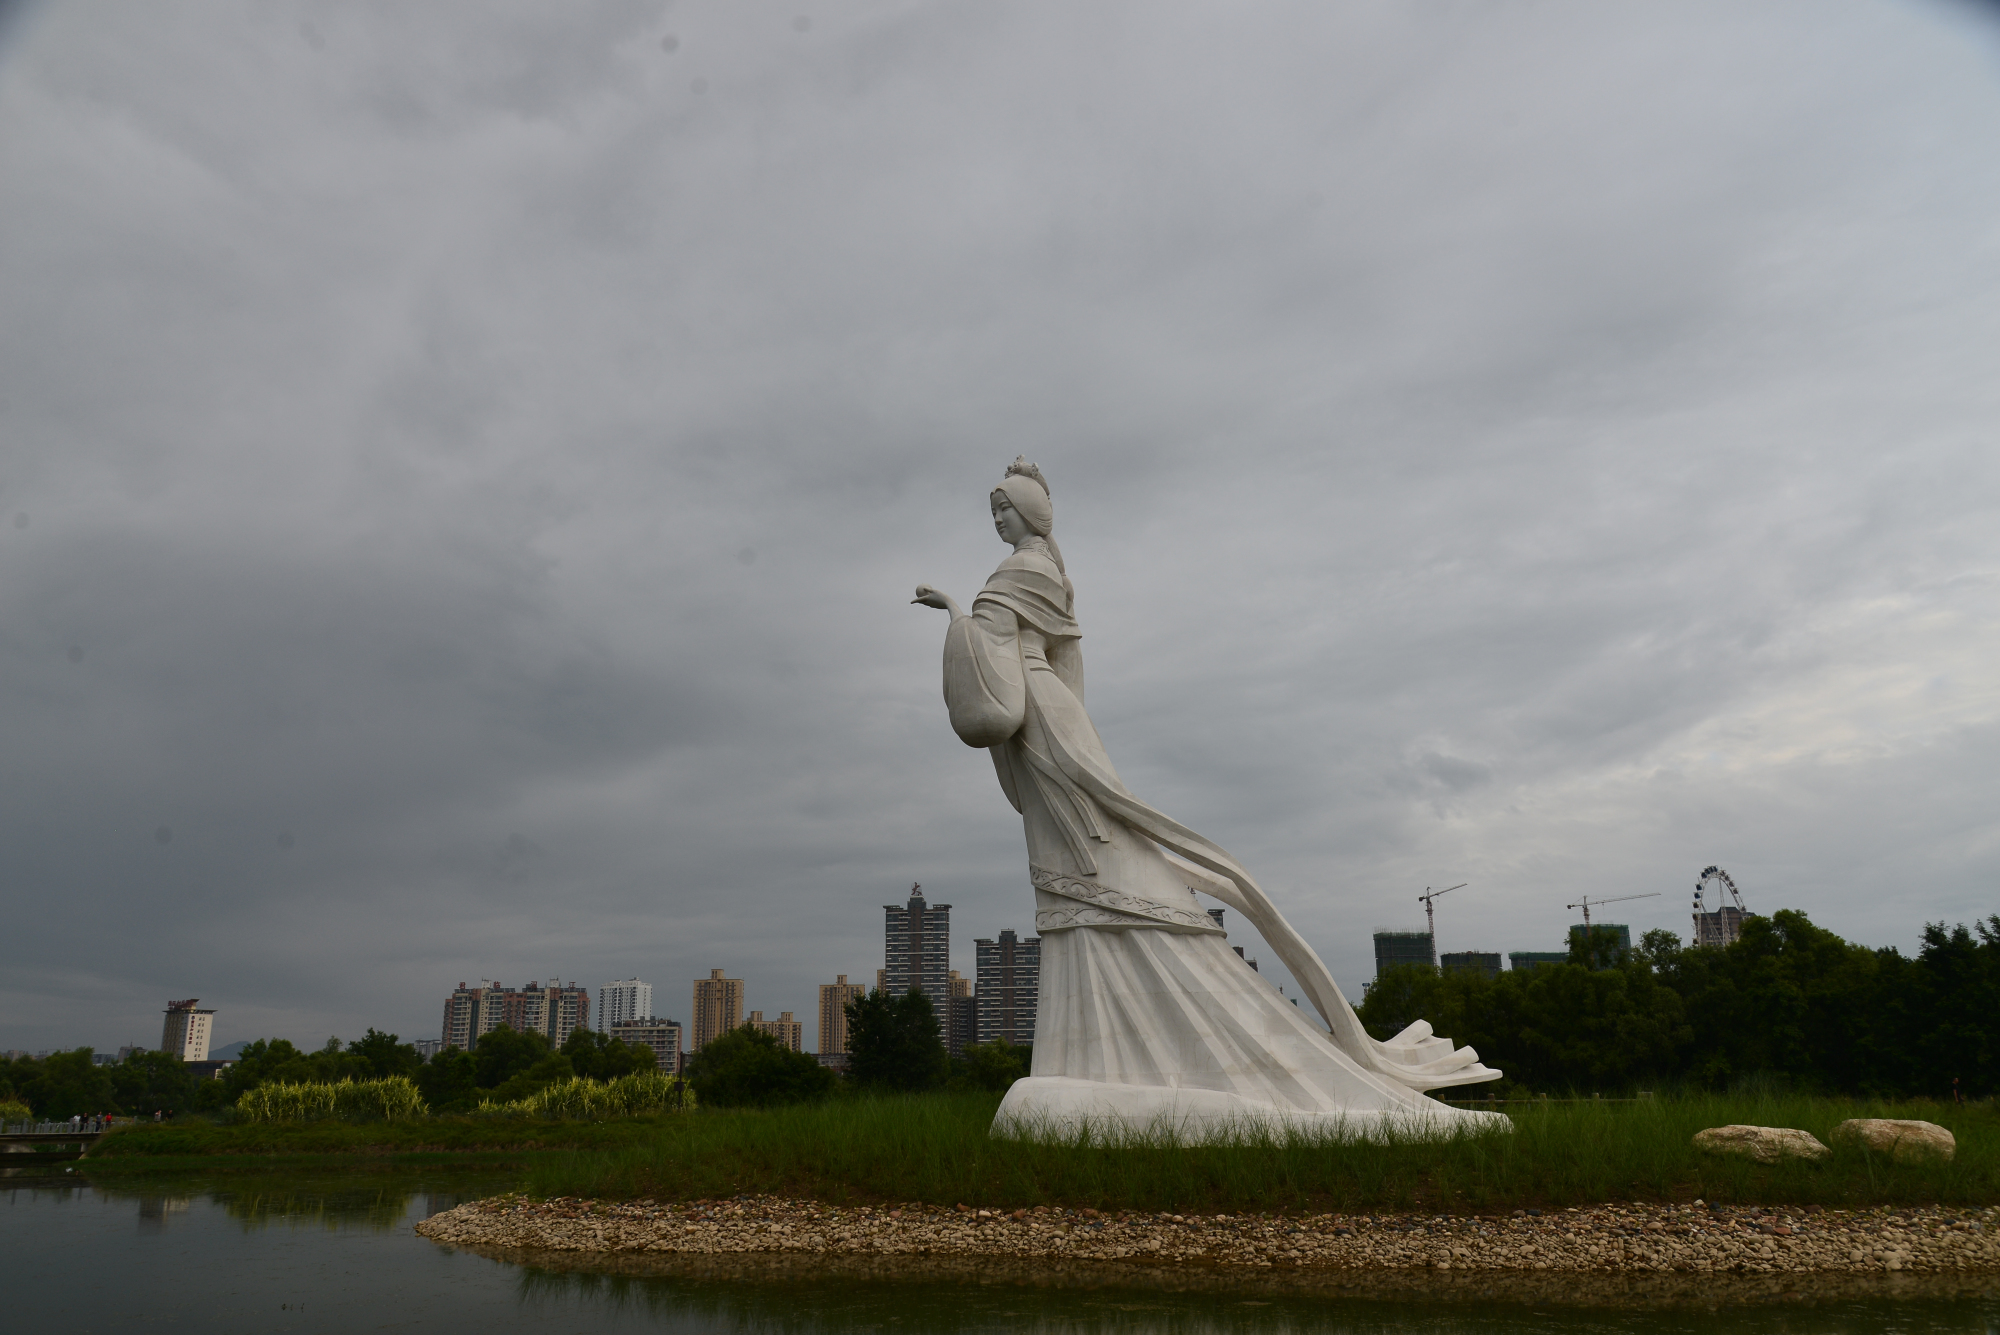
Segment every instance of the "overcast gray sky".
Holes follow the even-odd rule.
[[[954,962],[970,969],[972,937],[1033,923],[1020,828],[986,761],[950,734],[938,688],[942,615],[907,605],[919,580],[969,598],[999,558],[985,495],[1017,452],[1046,470],[1083,621],[1093,715],[1131,788],[1244,859],[1358,999],[1375,927],[1421,925],[1422,888],[1471,882],[1439,906],[1443,949],[1557,949],[1576,896],[1661,893],[1608,916],[1683,932],[1698,871],[1724,865],[1757,911],[1793,906],[1853,940],[1912,949],[1923,923],[2000,912],[2000,22],[1954,2],[1016,3],[133,3],[17,9],[0,33],[0,750],[1,1046],[155,1044],[168,997],[217,1007],[217,1038],[430,1035],[459,980],[649,979],[661,1012],[685,1019],[690,979],[718,965],[746,979],[749,1007],[812,1012],[816,983],[881,965],[881,908],[917,881],[954,908]]]

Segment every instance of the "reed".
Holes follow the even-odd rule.
[[[404,1076],[358,1082],[348,1079],[335,1082],[273,1083],[260,1085],[242,1093],[236,1105],[239,1115],[249,1122],[306,1122],[326,1119],[404,1121],[426,1117],[429,1109],[414,1083]]]
[[[580,1077],[558,1082],[520,1100],[503,1103],[481,1102],[480,1115],[572,1121],[626,1118],[692,1110],[696,1102],[692,1091],[681,1081],[661,1072],[640,1072],[602,1083]]]
[[[1686,1098],[1618,1104],[1542,1104],[1509,1110],[1514,1130],[1434,1141],[1344,1142],[1327,1136],[1249,1132],[1232,1143],[1182,1147],[1159,1140],[1084,1136],[1033,1141],[993,1140],[987,1132],[998,1098],[988,1095],[950,1094],[842,1099],[786,1109],[720,1111],[661,1121],[651,1140],[619,1150],[544,1154],[527,1168],[526,1189],[535,1196],[682,1199],[769,1193],[841,1203],[916,1202],[1014,1208],[1041,1204],[1155,1211],[1425,1210],[1448,1213],[1628,1200],[1865,1206],[2000,1203],[2000,1118],[1990,1105],[1894,1105],[1818,1098]],[[1915,1116],[1947,1126],[1960,1140],[1956,1160],[1902,1163],[1829,1138],[1838,1121],[1863,1116]],[[1690,1143],[1696,1130],[1733,1122],[1800,1127],[1834,1146],[1829,1159],[1771,1164],[1700,1154]]]

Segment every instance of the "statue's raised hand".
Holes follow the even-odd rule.
[[[927,584],[920,584],[916,589],[913,603],[948,611],[958,616],[960,610],[953,600],[947,595]]]

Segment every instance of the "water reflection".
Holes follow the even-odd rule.
[[[138,1216],[141,1228],[162,1229],[170,1215],[185,1213],[191,1204],[190,1198],[185,1196],[166,1196],[147,1195],[139,1197]]]
[[[822,1332],[1045,1332],[1049,1335],[1376,1335],[1522,1335],[1532,1332],[1644,1332],[1648,1335],[1960,1335],[2000,1335],[2000,1278],[1887,1275],[1836,1281],[1605,1278],[1288,1272],[998,1261],[988,1258],[830,1258],[776,1255],[606,1257],[443,1248],[411,1232],[418,1218],[514,1185],[506,1172],[401,1169],[397,1172],[53,1175],[0,1183],[0,1256],[35,1284],[9,1285],[9,1316],[22,1329],[130,1329],[214,1332],[343,1331],[389,1327],[508,1332],[718,1332],[817,1335]]]
[[[651,1327],[793,1334],[903,1329],[964,1335],[997,1330],[1089,1335],[1161,1332],[1176,1335],[1350,1335],[1421,1331],[1431,1335],[1513,1335],[1527,1331],[1642,1331],[1652,1335],[1764,1335],[1772,1332],[1923,1333],[2000,1331],[2000,1279],[1861,1277],[1853,1284],[1798,1283],[1656,1282],[1572,1276],[1552,1280],[1438,1280],[1417,1272],[1367,1276],[1253,1276],[1196,1268],[1151,1270],[1087,1264],[1013,1264],[943,1258],[896,1261],[769,1256],[602,1259],[520,1253],[518,1289],[524,1308],[552,1308],[565,1303],[630,1318],[643,1315]]]

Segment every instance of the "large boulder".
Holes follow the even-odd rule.
[[[1701,1130],[1693,1136],[1695,1148],[1712,1153],[1745,1154],[1764,1163],[1790,1157],[1817,1159],[1831,1154],[1829,1148],[1808,1132],[1797,1129],[1735,1124]]]
[[[1955,1157],[1955,1137],[1948,1129],[1928,1121],[1891,1119],[1850,1119],[1839,1124],[1832,1135],[1836,1140],[1857,1143],[1870,1150],[1887,1154],[1900,1161],[1939,1157],[1949,1160]]]

